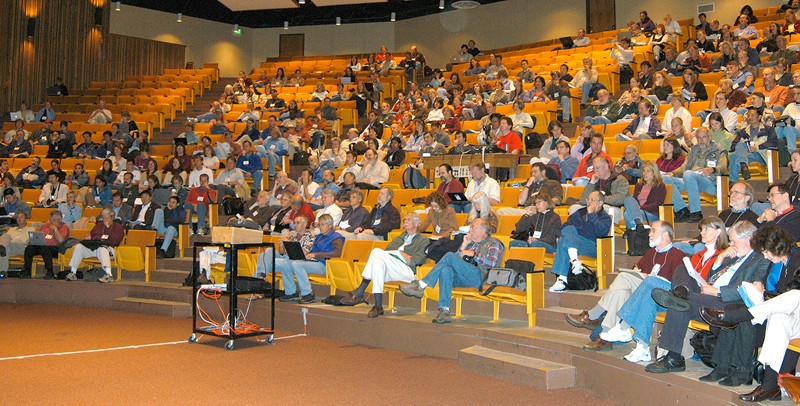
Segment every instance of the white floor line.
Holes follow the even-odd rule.
[[[55,356],[74,355],[83,354],[104,352],[121,350],[134,349],[181,344],[186,344],[187,340],[177,341],[169,342],[127,346],[106,348],[89,350],[85,350],[53,353],[37,354],[0,358],[0,361],[17,360]]]

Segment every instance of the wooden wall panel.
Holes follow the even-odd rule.
[[[109,31],[109,2],[102,0],[11,0],[8,8],[4,8],[7,32],[0,44],[8,54],[8,58],[0,62],[7,64],[8,86],[0,87],[0,112],[17,110],[20,102],[39,103],[44,99],[46,87],[54,82],[57,76],[63,77],[68,88],[79,88],[100,77],[103,70],[102,62],[107,49],[105,40]],[[26,35],[27,20],[31,17],[36,19],[35,35],[29,39]],[[98,6],[103,10],[101,25],[94,25],[95,10]]]
[[[123,81],[127,75],[153,75],[162,74],[165,68],[184,68],[186,45],[175,44],[114,34],[109,34],[108,47],[111,51],[107,59],[105,75],[107,81]]]

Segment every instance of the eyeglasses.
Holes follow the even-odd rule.
[[[735,194],[744,194],[744,192],[737,191],[735,190],[731,190],[728,194],[729,196],[733,196]]]

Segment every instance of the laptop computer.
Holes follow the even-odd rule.
[[[340,81],[343,85],[347,85],[352,83],[352,81],[350,77],[348,76],[342,76],[340,79]]]
[[[156,204],[160,206],[166,206],[170,197],[172,196],[172,188],[157,188],[152,191],[152,201]]]
[[[19,119],[22,119],[22,116],[20,112],[13,112],[11,113],[10,114],[10,119],[11,121],[15,121]]]
[[[464,203],[468,202],[468,200],[464,193],[460,193],[458,192],[454,193],[450,192],[448,195],[452,201],[452,202],[459,203]]]
[[[298,260],[307,261],[306,257],[300,242],[290,241],[285,241],[283,242],[286,253],[290,260]]]
[[[574,47],[574,43],[572,38],[570,36],[567,36],[559,38],[559,40],[562,45],[563,49],[569,49]]]
[[[45,242],[45,236],[43,232],[37,231],[30,231],[29,234],[29,245],[38,246],[42,246],[46,245]]]
[[[173,138],[174,145],[182,145],[185,147],[188,143],[187,139],[184,137],[177,137]]]

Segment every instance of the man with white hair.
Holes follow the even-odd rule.
[[[69,264],[70,268],[70,272],[66,277],[66,281],[76,281],[77,277],[76,272],[84,258],[96,257],[100,262],[101,266],[106,274],[98,280],[103,283],[108,283],[113,282],[113,277],[111,271],[111,256],[114,255],[114,247],[120,245],[124,236],[124,230],[121,224],[114,221],[114,212],[109,209],[103,209],[101,215],[103,220],[97,223],[90,232],[86,239],[73,247],[73,253]]]
[[[386,249],[375,248],[371,252],[362,274],[363,279],[359,287],[351,294],[350,301],[355,304],[363,302],[367,286],[372,282],[372,292],[375,297],[375,304],[368,313],[368,318],[374,318],[383,315],[382,296],[385,282],[401,281],[407,283],[415,280],[416,267],[423,264],[426,260],[426,250],[431,241],[419,232],[420,218],[417,213],[408,213],[403,220],[404,231],[397,237],[390,242]]]
[[[333,219],[334,228],[338,226],[343,216],[343,211],[335,202],[336,193],[330,189],[326,189],[321,192],[321,202],[323,207],[317,211],[315,223],[318,222],[321,217],[326,214],[330,215]]]

